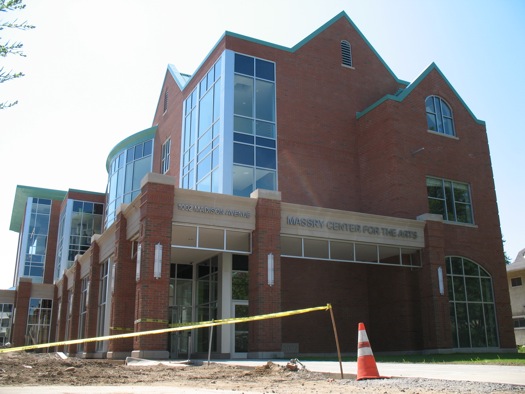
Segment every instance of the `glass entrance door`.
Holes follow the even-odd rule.
[[[169,309],[169,320],[170,326],[181,325],[192,322],[192,276],[193,267],[191,265],[171,264],[170,280]],[[190,358],[191,349],[189,349],[191,336],[190,331],[178,331],[170,334],[169,341],[170,357],[175,359],[186,358]]]
[[[232,358],[246,358],[248,351],[248,323],[246,322],[234,324],[232,345],[233,349],[232,354]],[[248,301],[234,301],[232,304],[232,314],[234,318],[247,317],[249,316],[248,307]]]

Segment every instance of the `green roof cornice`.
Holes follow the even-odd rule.
[[[106,168],[109,174],[110,164],[114,157],[121,153],[122,151],[131,147],[137,144],[154,138],[157,130],[157,126],[153,126],[153,127],[143,130],[132,135],[126,138],[120,142],[112,149],[107,158],[106,163]]]
[[[410,83],[399,79],[397,77],[358,28],[343,10],[337,15],[317,29],[291,48],[236,33],[228,31],[224,33],[197,68],[198,71],[211,54],[225,37],[232,37],[251,42],[256,44],[274,48],[283,51],[292,53],[297,51],[310,41],[316,37],[335,23],[343,18],[351,25],[380,61],[398,84],[407,85]],[[193,76],[183,82],[185,87]],[[178,76],[175,76],[171,70],[170,70],[177,83],[181,86],[177,80]]]
[[[434,62],[418,77],[418,78],[398,94],[395,95],[391,94],[386,95],[367,108],[361,111],[356,114],[356,118],[358,119],[370,112],[379,106],[384,102],[389,100],[393,100],[398,102],[402,102],[429,74],[431,72],[434,70],[438,73],[455,95],[467,111],[471,116],[475,122],[481,125],[485,125],[484,121],[478,119],[473,113],[445,76]]]
[[[39,198],[43,198],[52,200],[63,201],[67,193],[66,191],[57,190],[18,185],[16,190],[11,219],[10,226],[11,231],[19,232],[21,228],[22,222],[24,215],[27,199],[30,197]]]
[[[398,83],[405,85],[410,84],[406,81],[400,80],[393,72],[362,33],[359,29],[343,10],[337,15],[317,29],[291,48],[290,48],[245,36],[227,31],[225,35],[234,37],[262,45],[271,47],[288,52],[295,52],[301,48],[306,44],[338,21],[343,18],[354,28],[361,38],[368,46],[396,81]]]

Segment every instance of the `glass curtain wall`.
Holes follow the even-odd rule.
[[[189,189],[212,192],[221,192],[221,177],[219,173],[219,151],[221,128],[221,104],[222,90],[221,86],[222,56],[208,72],[184,103],[184,130],[183,130],[181,187]]]
[[[233,125],[234,129],[233,166],[233,194],[240,196],[249,196],[252,191],[258,189],[277,190],[276,119],[275,63],[236,53],[234,63],[234,120]]]
[[[11,341],[12,318],[13,316],[13,304],[5,303],[0,304],[0,346],[4,345]]]
[[[52,305],[53,301],[50,299],[30,298],[26,335],[26,345],[33,345],[50,342],[50,332],[52,312]]]
[[[20,271],[22,276],[32,278],[33,283],[42,283],[43,281],[46,252],[49,228],[51,209],[51,199],[33,198],[29,197],[26,208],[26,217],[24,225],[23,253],[21,260],[23,267]]]
[[[96,203],[86,201],[68,200],[66,208],[61,214],[59,228],[57,254],[55,266],[55,280],[61,277],[64,271],[72,265],[77,254],[82,254],[91,246],[91,237],[95,234],[102,234],[102,229],[104,204]]]
[[[107,193],[106,219],[105,228],[107,228],[114,222],[117,207],[124,203],[130,203],[140,192],[140,183],[143,177],[148,173],[152,171],[153,145],[153,140],[151,139],[139,143],[124,150],[114,157],[109,166],[109,179]]]

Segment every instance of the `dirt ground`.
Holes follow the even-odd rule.
[[[13,352],[0,354],[0,391],[6,392],[7,386],[126,386],[133,385],[190,387],[203,389],[228,390],[243,392],[300,394],[311,393],[325,394],[348,393],[401,393],[405,394],[448,393],[502,393],[522,391],[525,387],[517,386],[456,382],[435,381],[426,379],[385,379],[361,381],[357,382],[354,378],[344,379],[309,371],[296,364],[299,368],[294,372],[284,365],[279,365],[269,362],[259,367],[249,369],[216,363],[197,365],[176,365],[130,366],[121,361],[99,360],[88,360],[76,358],[63,359],[56,353],[33,353]]]

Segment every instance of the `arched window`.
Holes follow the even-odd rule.
[[[465,258],[448,256],[446,260],[446,265],[451,324],[452,328],[453,344],[455,348],[498,347],[498,338],[492,280],[487,271],[474,262]]]
[[[351,67],[353,66],[352,57],[351,46],[349,42],[345,40],[342,40],[340,46],[341,44],[341,47],[342,65],[346,66]]]
[[[455,136],[453,117],[450,106],[441,98],[437,96],[428,96],[425,101],[428,130],[452,136]]]

